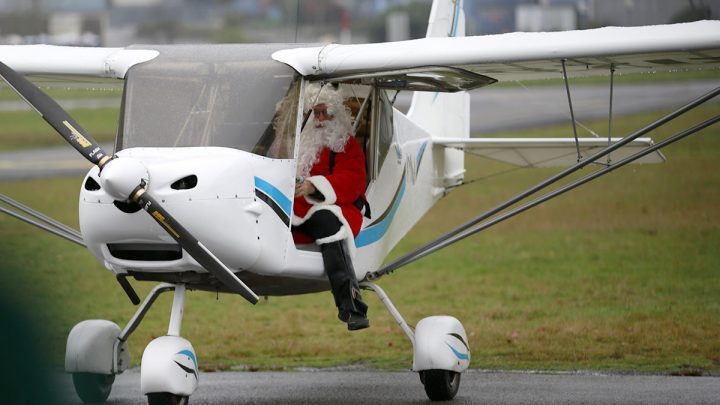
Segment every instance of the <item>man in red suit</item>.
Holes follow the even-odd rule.
[[[352,257],[355,248],[354,241],[362,224],[362,209],[365,204],[364,194],[366,187],[365,160],[362,148],[352,134],[351,115],[344,103],[341,93],[330,85],[321,86],[312,84],[306,88],[304,99],[305,109],[312,108],[311,114],[301,135],[298,158],[297,179],[293,209],[293,236],[296,243],[317,243],[320,247],[325,269],[328,276],[340,320],[347,323],[349,331],[368,328],[367,306],[362,300],[358,283],[352,262]]]

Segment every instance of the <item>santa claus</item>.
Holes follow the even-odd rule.
[[[296,243],[317,243],[320,247],[325,269],[328,276],[340,320],[347,323],[349,331],[368,328],[367,306],[362,300],[352,261],[354,250],[354,238],[359,232],[362,222],[361,210],[365,204],[364,193],[366,188],[365,161],[363,150],[352,132],[351,115],[344,103],[341,93],[330,85],[309,84],[306,89],[304,97],[305,110],[311,109],[311,114],[300,137],[297,167],[297,180],[293,210],[293,236]]]

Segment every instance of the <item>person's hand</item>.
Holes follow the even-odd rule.
[[[309,181],[305,179],[302,183],[296,184],[295,189],[295,197],[297,197],[309,195],[314,193],[317,191],[313,184]]]

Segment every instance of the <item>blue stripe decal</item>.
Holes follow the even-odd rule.
[[[292,203],[290,199],[274,186],[266,181],[258,177],[254,177],[255,183],[255,187],[263,192],[274,200],[278,205],[289,217],[290,215]]]
[[[460,3],[460,0],[458,0],[455,5],[455,15],[452,28],[451,37],[455,37],[457,32],[457,28],[459,19],[459,15],[461,7],[459,3]]]
[[[419,171],[419,168],[422,157],[425,149],[427,145],[427,141],[425,142],[423,142],[417,154],[416,159],[416,170]]]
[[[361,247],[369,245],[378,241],[385,235],[396,213],[404,194],[405,188],[405,177],[403,176],[400,186],[398,197],[396,198],[390,211],[386,217],[381,221],[369,227],[362,230],[358,235],[355,240],[356,247]]]
[[[456,357],[460,360],[469,360],[469,355],[467,354],[462,353],[453,348],[451,345],[446,342],[446,344],[452,351]]]
[[[191,358],[195,366],[195,370],[199,369],[198,368],[197,361],[194,353],[189,350],[185,349],[187,350],[183,350],[175,354],[185,355]]]

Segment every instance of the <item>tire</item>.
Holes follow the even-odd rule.
[[[461,374],[453,371],[443,370],[428,370],[419,372],[421,380],[424,385],[425,391],[430,400],[435,401],[445,401],[453,399],[456,395],[459,389],[461,377]]]
[[[77,394],[84,403],[92,403],[105,402],[109,396],[113,384],[115,379],[115,375],[109,375],[90,373],[72,373],[74,387]]]
[[[160,393],[148,393],[147,396],[148,401],[148,405],[187,405],[189,401],[189,396],[181,396],[165,392]]]

